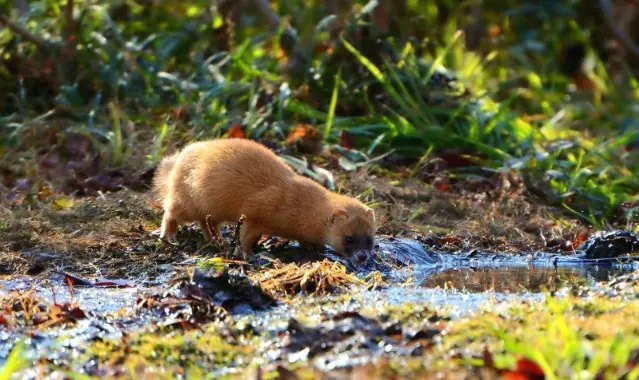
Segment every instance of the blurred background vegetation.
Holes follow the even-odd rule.
[[[325,141],[340,157],[333,169],[354,170],[373,160],[381,167],[408,177],[437,159],[445,163],[446,186],[441,186],[441,178],[424,178],[425,185],[445,191],[460,178],[485,178],[498,171],[514,170],[521,174],[532,196],[564,209],[597,228],[634,224],[633,212],[639,205],[639,83],[636,78],[639,59],[639,6],[636,1],[546,0],[390,1],[316,0],[113,0],[4,0],[0,5],[0,171],[4,189],[19,189],[30,199],[42,199],[54,191],[81,194],[139,185],[148,180],[149,170],[165,153],[194,140],[224,136],[253,138],[283,152],[292,147],[303,153],[318,154],[317,145]]]

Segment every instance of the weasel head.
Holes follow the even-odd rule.
[[[373,255],[374,241],[376,230],[375,216],[373,210],[358,202],[355,204],[334,208],[328,217],[326,241],[337,253],[355,263],[362,264],[368,261]]]

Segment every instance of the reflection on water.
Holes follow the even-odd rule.
[[[452,269],[434,273],[426,278],[421,284],[422,287],[431,288],[439,288],[466,290],[472,292],[481,292],[489,290],[505,293],[521,292],[525,290],[532,292],[538,292],[545,288],[550,291],[556,290],[562,287],[572,285],[591,285],[600,281],[608,281],[615,275],[623,273],[622,269],[609,266],[554,267],[516,266],[499,266],[495,267],[464,268]]]

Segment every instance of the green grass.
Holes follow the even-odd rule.
[[[29,361],[24,357],[24,350],[23,343],[19,343],[12,349],[6,361],[3,366],[0,370],[0,380],[9,380],[13,374],[24,369],[30,365]]]
[[[634,207],[620,207],[634,204],[639,190],[639,155],[633,147],[639,137],[632,127],[638,121],[634,109],[639,98],[639,83],[630,70],[621,70],[623,80],[616,84],[604,61],[597,55],[593,40],[600,27],[595,21],[580,16],[581,2],[564,3],[556,7],[509,2],[507,16],[499,9],[484,7],[484,22],[500,26],[500,33],[494,41],[486,37],[474,52],[465,48],[465,37],[459,30],[464,21],[464,9],[449,2],[408,2],[406,20],[393,20],[390,38],[380,35],[370,17],[371,8],[357,1],[340,34],[330,34],[331,18],[322,2],[278,4],[297,32],[293,40],[285,29],[269,30],[257,10],[247,7],[233,25],[216,9],[208,9],[203,1],[170,2],[150,12],[138,3],[108,4],[92,0],[74,4],[75,48],[67,60],[51,51],[62,52],[67,41],[66,1],[35,2],[17,24],[49,42],[49,49],[40,48],[7,27],[0,32],[5,62],[21,62],[17,69],[10,65],[0,73],[0,83],[7,92],[0,105],[0,141],[8,166],[15,162],[14,147],[38,145],[32,134],[51,128],[63,133],[75,130],[91,137],[94,149],[108,156],[109,166],[142,166],[158,161],[165,150],[191,140],[224,136],[230,127],[239,122],[248,137],[282,141],[292,126],[303,121],[316,125],[327,142],[335,143],[343,130],[356,139],[356,148],[370,156],[391,151],[418,159],[430,149],[433,157],[450,148],[476,159],[470,168],[449,169],[479,174],[507,167],[517,168],[546,195],[545,200],[600,229],[610,224],[635,226]],[[572,90],[571,79],[561,71],[560,52],[563,39],[583,42],[592,63],[585,73],[596,84],[593,92]],[[288,66],[295,57],[288,53],[296,37],[304,60],[296,70]],[[50,70],[24,74],[30,63],[44,63]],[[426,24],[439,26],[425,35],[419,26]],[[17,11],[7,9],[10,19],[18,20]],[[327,45],[329,52],[316,48]],[[532,14],[537,22],[527,21]]]

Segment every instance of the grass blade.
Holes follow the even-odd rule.
[[[341,80],[341,67],[335,77],[335,81],[332,94],[329,108],[329,112],[327,118],[324,133],[324,139],[328,139],[330,135],[331,129],[333,122],[338,96],[339,91],[339,87]]]

